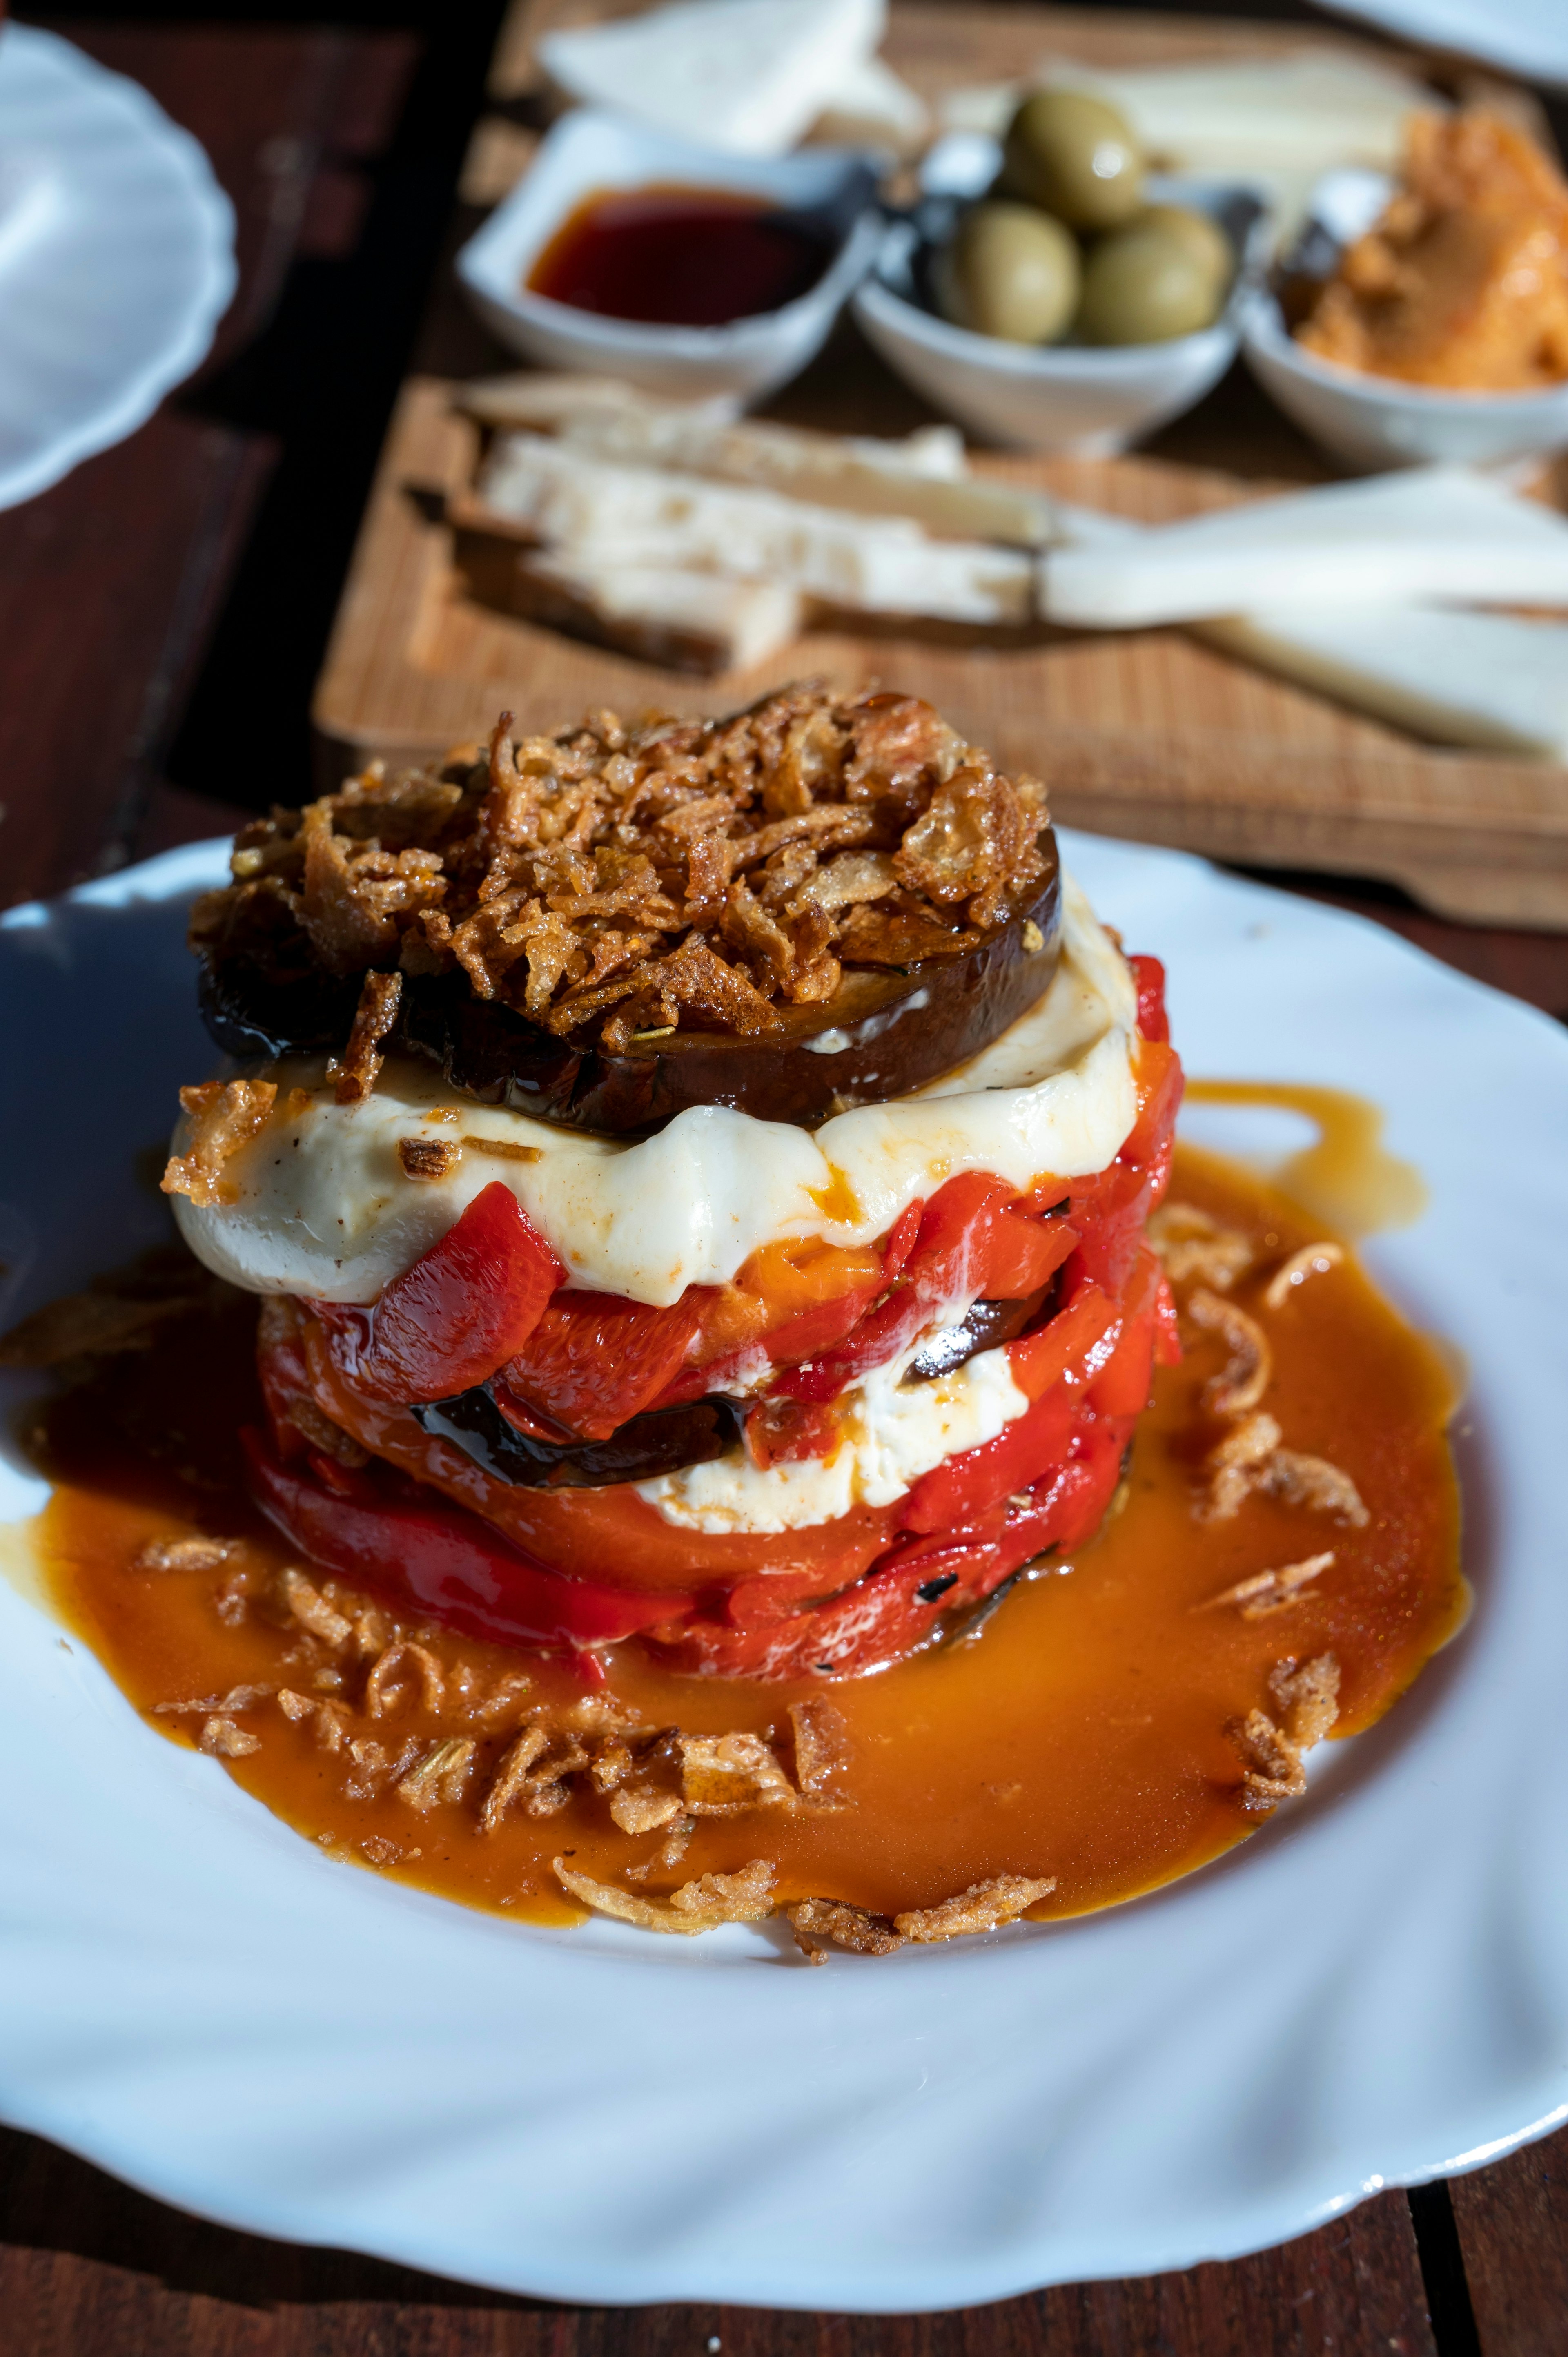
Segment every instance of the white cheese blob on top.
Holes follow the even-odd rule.
[[[766,1243],[811,1235],[839,1245],[863,1245],[884,1234],[908,1205],[961,1172],[986,1170],[1022,1191],[1046,1174],[1066,1178],[1097,1172],[1113,1160],[1137,1114],[1132,1057],[1137,996],[1130,971],[1075,884],[1063,877],[1063,954],[1053,980],[1036,1005],[980,1054],[913,1095],[839,1114],[813,1132],[719,1107],[687,1109],[650,1139],[628,1141],[574,1131],[503,1108],[479,1105],[443,1085],[421,1061],[389,1060],[371,1097],[355,1107],[335,1103],[317,1059],[279,1065],[277,1112],[256,1139],[222,1168],[237,1200],[205,1210],[176,1197],[176,1218],[189,1246],[214,1273],[246,1289],[365,1305],[441,1237],[484,1187],[499,1178],[566,1265],[571,1284],[667,1307],[692,1284],[723,1285]],[[403,1176],[396,1147],[406,1137],[463,1141],[463,1152],[447,1178],[415,1181]],[[291,1107],[291,1087],[316,1092]]]

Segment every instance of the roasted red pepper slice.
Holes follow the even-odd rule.
[[[907,1347],[939,1308],[962,1297],[1022,1298],[1037,1290],[1074,1249],[1077,1234],[1063,1222],[1026,1216],[1014,1207],[1019,1201],[1011,1187],[986,1173],[969,1173],[948,1181],[924,1209],[916,1243],[891,1293],[854,1327],[842,1344],[791,1370],[775,1388],[799,1399],[822,1401]]]
[[[837,1423],[831,1411],[822,1405],[783,1398],[763,1399],[746,1417],[746,1444],[752,1460],[761,1471],[777,1462],[798,1461],[829,1457],[841,1437]]]
[[[336,1335],[340,1354],[359,1385],[380,1398],[403,1403],[447,1398],[489,1378],[526,1341],[566,1271],[536,1232],[508,1188],[499,1179],[486,1186],[442,1238],[387,1287],[371,1313],[320,1310]]]
[[[661,1398],[682,1365],[700,1329],[709,1293],[693,1286],[674,1304],[661,1309],[618,1296],[585,1290],[562,1293],[544,1311],[521,1349],[503,1368],[502,1382],[509,1392],[584,1439],[602,1439]]]
[[[1127,962],[1133,973],[1137,989],[1137,1028],[1146,1041],[1168,1044],[1170,1036],[1165,1004],[1165,971],[1162,961],[1149,953],[1129,955]]]
[[[1115,1302],[1092,1282],[1083,1283],[1065,1308],[1044,1327],[1006,1345],[1013,1381],[1032,1403],[1038,1400],[1069,1372],[1086,1376],[1104,1366],[1119,1336],[1122,1314]]]
[[[425,1505],[388,1500],[366,1480],[352,1497],[338,1493],[272,1455],[257,1431],[242,1434],[255,1501],[294,1547],[318,1566],[407,1609],[489,1641],[572,1652],[623,1638],[693,1609],[692,1594],[617,1588],[593,1580],[564,1577],[522,1555],[477,1516],[443,1501]]]
[[[1042,1399],[993,1438],[946,1460],[917,1482],[904,1501],[899,1521],[906,1529],[925,1534],[956,1529],[970,1523],[1011,1495],[1025,1491],[1042,1470],[1066,1456],[1079,1403],[1079,1395],[1058,1382]]]

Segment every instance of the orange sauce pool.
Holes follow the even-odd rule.
[[[1197,1518],[1202,1457],[1224,1433],[1200,1397],[1228,1355],[1219,1338],[1189,1326],[1185,1363],[1160,1373],[1117,1512],[1072,1561],[1049,1561],[1008,1593],[983,1628],[865,1679],[779,1685],[671,1677],[626,1646],[609,1657],[610,1695],[654,1726],[770,1734],[789,1765],[790,1701],[828,1696],[848,1724],[840,1809],[778,1807],[699,1822],[678,1865],[659,1863],[663,1834],[625,1835],[582,1777],[559,1812],[480,1830],[477,1807],[509,1738],[529,1716],[580,1705],[583,1690],[551,1663],[409,1625],[441,1663],[446,1688],[438,1710],[411,1694],[383,1717],[366,1717],[364,1656],[305,1634],[278,1598],[285,1552],[239,1489],[235,1428],[260,1414],[250,1361],[253,1304],[207,1318],[59,1396],[35,1423],[34,1449],[58,1486],[36,1529],[52,1598],[155,1729],[191,1743],[204,1713],[159,1710],[253,1684],[269,1692],[231,1717],[260,1748],[221,1765],[267,1806],[335,1854],[460,1901],[552,1922],[579,1920],[550,1870],[557,1853],[600,1880],[648,1867],[628,1887],[654,1898],[697,1874],[775,1859],[781,1898],[831,1895],[884,1912],[932,1904],[993,1874],[1055,1875],[1058,1890],[1035,1914],[1069,1916],[1130,1898],[1205,1864],[1258,1826],[1240,1803],[1241,1762],[1226,1728],[1268,1697],[1274,1665],[1332,1652],[1342,1676],[1337,1736],[1365,1728],[1384,1712],[1464,1619],[1457,1491],[1444,1433],[1453,1389],[1436,1351],[1397,1318],[1352,1261],[1305,1278],[1274,1311],[1262,1299],[1273,1270],[1326,1229],[1290,1198],[1219,1159],[1181,1147],[1170,1198],[1245,1234],[1253,1260],[1229,1294],[1270,1336],[1274,1372],[1264,1403],[1292,1448],[1326,1458],[1352,1477],[1369,1512],[1365,1529],[1255,1493],[1229,1522]],[[346,1730],[391,1752],[460,1734],[477,1743],[465,1792],[422,1812],[279,1708],[278,1687],[320,1695],[341,1707]],[[1255,1620],[1211,1600],[1248,1576],[1330,1549],[1335,1560],[1284,1609]],[[129,1566],[146,1540],[199,1533],[243,1541],[216,1572],[135,1572]],[[320,1582],[349,1617],[360,1607],[349,1589]]]

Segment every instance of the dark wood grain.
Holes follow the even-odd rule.
[[[1479,2344],[1485,2357],[1562,2357],[1568,2345],[1568,2130],[1563,2130],[1484,2170],[1452,2181],[1450,2190]]]
[[[0,516],[0,636],[6,691],[0,702],[0,902],[51,891],[134,856],[165,753],[274,459],[268,437],[199,414],[187,393],[125,443],[89,461],[49,492]],[[342,198],[355,161],[382,141],[414,50],[409,38],[230,27],[157,29],[59,25],[102,63],[131,75],[200,139],[236,208],[240,287],[197,388],[242,351],[267,323],[306,231],[317,246],[352,235],[352,210]],[[324,158],[331,160],[337,193],[313,208],[311,192]]]

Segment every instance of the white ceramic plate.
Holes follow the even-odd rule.
[[[48,488],[82,459],[128,436],[201,361],[234,291],[233,214],[198,142],[170,121],[137,84],[102,69],[69,43],[39,29],[9,23],[0,33],[0,507],[13,506]]]
[[[1291,2237],[1382,2186],[1474,2165],[1568,2115],[1568,1772],[1559,1733],[1568,1628],[1560,1462],[1568,1418],[1568,1040],[1549,1020],[1454,974],[1369,924],[1230,878],[1180,855],[1079,837],[1068,852],[1104,915],[1168,962],[1176,1036],[1195,1072],[1337,1083],[1387,1106],[1390,1146],[1423,1170],[1432,1203],[1418,1225],[1375,1241],[1368,1258],[1396,1300],[1468,1354],[1474,1383],[1461,1437],[1477,1610],[1467,1630],[1372,1735],[1323,1750],[1312,1792],[1222,1862],[1141,1902],[1075,1922],[805,1971],[765,1929],[662,1943],[608,1923],[553,1933],[481,1916],[333,1864],[243,1794],[214,1762],[152,1737],[89,1654],[0,1583],[0,2112],[185,2208],[270,2235],[348,2246],[515,2291],[592,2303],[691,2299],[880,2311],[983,2302],[1049,2282],[1169,2269]],[[179,933],[190,892],[222,874],[220,845],[187,849],[0,923],[1,1088],[14,1145],[0,1173],[0,1257],[16,1264],[0,1324],[155,1237],[162,1213],[130,1166],[164,1132],[175,1085],[209,1064]],[[39,1485],[10,1473],[0,1516],[25,1512]]]
[[[1559,0],[1511,0],[1501,8],[1492,0],[1320,0],[1334,12],[1372,24],[1402,39],[1480,59],[1515,74],[1558,88],[1568,88],[1568,19]]]

